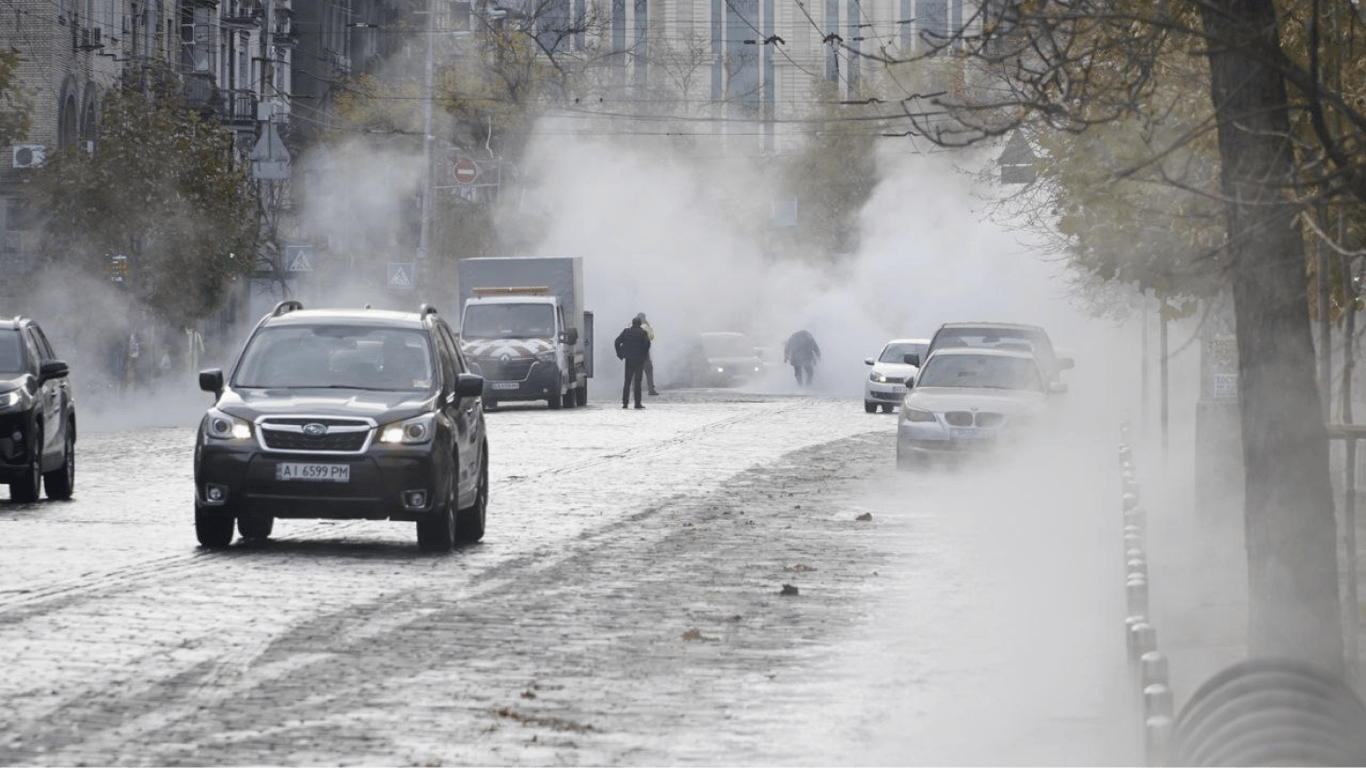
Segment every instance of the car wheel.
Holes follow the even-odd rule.
[[[230,545],[233,537],[234,517],[230,514],[208,511],[196,506],[195,513],[195,521],[196,533],[199,543],[206,548],[215,549],[222,549]]]
[[[580,407],[586,406],[588,401],[587,385],[586,383],[575,389],[575,395],[576,405]]]
[[[893,413],[893,404],[888,403],[880,405],[883,413]]]
[[[870,401],[864,401],[865,413],[874,413],[877,411],[878,405],[877,403]]]
[[[64,444],[63,459],[62,465],[56,469],[43,475],[43,486],[48,499],[67,500],[73,495],[74,485],[75,461],[74,447],[75,443],[75,428],[73,423],[68,422]]]
[[[29,503],[37,501],[42,482],[41,461],[41,447],[43,443],[43,436],[41,426],[35,426],[29,448],[29,459],[28,470],[23,478],[9,485],[11,501],[23,503]]]
[[[460,509],[456,522],[457,526],[456,535],[457,540],[463,543],[473,543],[482,539],[485,531],[485,522],[489,491],[489,483],[487,449],[485,448],[484,457],[481,461],[480,475],[473,504],[469,507]]]
[[[452,480],[445,499],[429,517],[418,520],[416,524],[418,545],[420,550],[428,552],[449,552],[454,548],[456,532],[456,506],[454,480]]]
[[[273,530],[274,516],[260,516],[244,514],[237,519],[237,530],[244,539],[262,540],[269,538]]]

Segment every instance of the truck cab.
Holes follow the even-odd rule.
[[[463,350],[485,378],[485,406],[494,407],[501,401],[546,400],[551,409],[586,405],[587,396],[584,346],[580,344],[580,330],[567,319],[563,304],[548,286],[475,287],[465,304],[460,333]]]

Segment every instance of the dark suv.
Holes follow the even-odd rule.
[[[57,358],[42,329],[31,318],[15,317],[0,321],[0,482],[8,483],[11,499],[16,502],[36,502],[42,487],[49,499],[70,499],[74,488],[76,421],[75,406],[68,378],[68,363]]]
[[[196,532],[201,545],[217,549],[231,544],[234,527],[246,539],[268,538],[275,518],[350,519],[416,521],[418,545],[426,551],[450,551],[457,542],[473,542],[483,538],[489,485],[487,444],[482,403],[483,378],[470,372],[448,324],[425,304],[418,312],[359,309],[305,310],[299,301],[284,301],[260,321],[245,345],[229,377],[217,368],[200,372],[200,387],[218,397],[200,423],[194,460]]]

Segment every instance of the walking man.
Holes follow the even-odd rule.
[[[656,389],[653,376],[654,370],[651,353],[646,359],[644,366],[644,375],[646,387],[649,395],[656,396],[659,394]],[[636,316],[641,322],[641,326],[648,336],[652,346],[655,334],[651,325],[647,319],[645,313],[641,312]]]
[[[799,385],[804,386],[810,386],[815,364],[821,359],[820,349],[811,333],[803,329],[793,334],[789,337],[784,346],[784,361],[791,364],[794,370],[794,375]]]
[[[618,358],[625,361],[625,377],[622,394],[623,408],[628,408],[630,397],[633,393],[636,409],[643,409],[642,398],[642,382],[644,367],[649,358],[651,342],[649,335],[642,327],[643,317],[639,315],[631,320],[631,325],[623,330],[615,340],[615,348]]]

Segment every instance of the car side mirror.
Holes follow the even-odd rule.
[[[911,353],[903,356],[903,361],[907,364],[919,367],[920,363],[920,358],[919,354]]]
[[[484,378],[480,375],[469,373],[462,373],[458,375],[454,393],[459,397],[482,397],[484,389]]]
[[[43,360],[40,365],[38,378],[40,383],[53,379],[63,378],[69,376],[69,370],[68,363],[62,360],[56,359]]]
[[[216,395],[221,395],[224,384],[224,377],[221,369],[215,368],[206,370],[199,372],[199,385],[201,390],[214,393]]]
[[[1072,369],[1076,363],[1072,357],[1060,357],[1058,360],[1058,369],[1063,370]]]
[[[874,358],[870,357],[864,360],[865,365],[871,366],[875,364]]]
[[[1054,381],[1056,382],[1051,382],[1048,386],[1048,391],[1050,395],[1064,394],[1068,392],[1068,386],[1066,383]]]
[[[571,345],[576,344],[579,338],[577,328],[566,328],[561,334],[561,341],[562,343]]]

